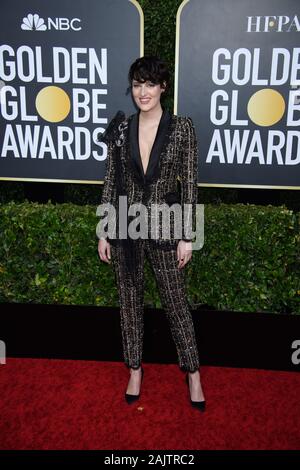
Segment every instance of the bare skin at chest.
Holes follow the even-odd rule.
[[[158,124],[146,125],[140,123],[139,128],[139,142],[140,154],[142,162],[144,173],[146,173],[149,162],[151,151],[153,147],[155,140],[158,128]]]

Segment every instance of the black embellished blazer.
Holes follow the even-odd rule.
[[[163,106],[163,111],[151,152],[148,165],[145,174],[143,168],[138,139],[139,119],[140,110],[112,126],[113,120],[108,126],[109,131],[106,140],[108,151],[106,165],[106,174],[102,193],[101,204],[111,203],[116,209],[118,205],[118,194],[127,195],[127,205],[142,203],[150,210],[152,204],[166,204],[170,206],[174,203],[179,203],[183,209],[183,204],[190,204],[192,211],[190,216],[192,220],[191,229],[195,231],[195,224],[197,196],[197,183],[198,149],[194,126],[191,117],[181,117],[173,114]],[[153,242],[162,247],[175,247],[180,240],[174,237],[174,228],[171,223],[170,237],[166,240],[159,235]],[[183,230],[181,238],[187,241],[191,239],[191,233],[187,233]],[[151,223],[149,210],[149,227]]]

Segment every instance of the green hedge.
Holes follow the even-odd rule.
[[[192,307],[206,306],[222,310],[285,313],[300,314],[300,298],[299,215],[283,207],[245,205],[239,204],[231,205],[205,205],[205,241],[202,250],[193,252],[193,257],[186,267],[186,282],[189,301]],[[96,206],[65,204],[53,205],[50,200],[47,205],[25,202],[20,204],[12,202],[0,205],[0,302],[10,302],[99,305],[118,306],[118,296],[112,266],[100,261],[97,250],[97,239],[95,229],[99,219],[96,215]],[[146,258],[145,271],[145,306],[161,307],[159,294],[151,267]]]

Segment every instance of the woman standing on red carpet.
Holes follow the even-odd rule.
[[[192,256],[192,230],[195,225],[195,208],[197,201],[197,144],[194,126],[191,118],[177,116],[161,105],[161,95],[168,90],[170,78],[166,63],[154,56],[146,56],[138,59],[131,65],[128,76],[132,95],[138,111],[127,118],[119,112],[111,122],[102,138],[108,145],[107,167],[102,195],[101,204],[111,204],[116,210],[112,217],[115,229],[119,225],[121,217],[126,211],[118,211],[122,196],[125,197],[129,208],[134,204],[140,204],[148,210],[146,217],[140,224],[140,228],[147,232],[147,236],[134,239],[129,235],[125,238],[114,236],[110,233],[99,237],[98,251],[101,260],[107,263],[112,262],[119,295],[124,360],[130,372],[129,380],[125,396],[127,403],[133,403],[139,398],[144,371],[142,365],[143,334],[144,260],[147,255],[155,275],[162,303],[167,315],[178,356],[180,368],[185,371],[192,406],[204,412],[205,402],[200,380],[198,352],[193,322],[185,290],[185,275],[184,268]],[[187,217],[191,222],[187,233],[176,239],[174,227],[175,216],[170,222],[170,229],[168,237],[162,236],[162,224],[159,217],[154,217],[151,208],[164,203],[169,208],[173,203],[186,204],[193,209]],[[155,227],[155,238],[153,234],[151,227]],[[127,220],[129,229],[130,215]],[[177,187],[180,179],[180,191]]]

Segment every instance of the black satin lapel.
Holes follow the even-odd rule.
[[[141,184],[144,184],[144,176],[142,164],[140,157],[139,151],[138,136],[138,115],[136,112],[133,116],[129,123],[129,135],[130,149],[131,157],[130,159],[132,168],[138,180]]]
[[[163,112],[158,128],[155,140],[152,149],[150,156],[148,165],[145,177],[147,183],[151,183],[152,180],[156,173],[157,168],[158,169],[161,152],[167,133],[171,118],[171,114],[167,108],[163,108]]]
[[[138,136],[139,116],[139,112],[133,115],[133,116],[129,123],[129,137],[131,158],[130,159],[132,168],[136,177],[141,185],[151,182],[157,173],[162,149],[163,145],[168,134],[168,130],[171,119],[171,114],[169,110],[163,107],[163,112],[160,120],[155,139],[151,152],[146,172],[144,175],[144,171],[139,148]]]

